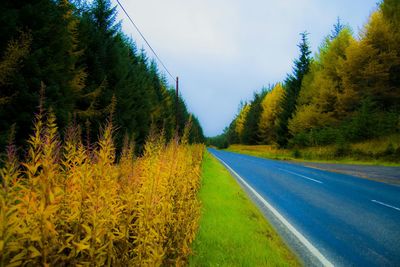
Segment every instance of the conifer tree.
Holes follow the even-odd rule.
[[[262,111],[261,103],[267,91],[264,89],[259,93],[255,93],[246,116],[245,121],[243,127],[242,141],[244,144],[253,145],[259,144],[261,141],[259,134],[258,125]]]
[[[38,101],[41,84],[46,85],[45,102],[46,108],[52,107],[62,133],[69,121],[76,117],[77,123],[91,125],[84,134],[93,137],[99,132],[99,127],[108,116],[112,106],[115,112],[115,127],[120,128],[115,137],[117,149],[122,147],[124,133],[135,139],[136,149],[141,150],[152,125],[159,129],[163,129],[167,139],[172,138],[174,133],[175,97],[174,92],[169,92],[167,81],[159,74],[155,62],[149,60],[143,50],[137,51],[135,43],[121,32],[120,24],[116,19],[116,7],[108,0],[87,1],[83,0],[22,0],[18,1],[4,0],[1,5],[0,12],[0,58],[0,146],[4,146],[8,130],[15,123],[16,145],[23,145],[30,132],[29,126],[33,118]],[[183,114],[179,122],[181,134],[190,115],[182,99],[180,99],[178,107]],[[192,121],[193,139],[199,140],[203,138],[201,128],[197,119],[193,117]]]
[[[289,74],[284,83],[284,87],[285,91],[281,103],[281,107],[282,111],[277,119],[277,134],[278,138],[277,143],[282,147],[287,145],[288,140],[290,136],[288,129],[288,122],[292,117],[296,109],[297,99],[300,92],[302,82],[304,75],[308,72],[311,59],[311,53],[310,48],[308,42],[308,32],[304,32],[299,35],[301,35],[301,41],[298,46],[300,50],[300,54],[299,58],[294,61],[294,66],[292,74]]]
[[[330,37],[326,38],[317,55],[315,60],[311,63],[309,72],[304,77],[297,104],[297,108],[295,113],[289,121],[288,127],[291,134],[294,135],[314,128],[331,126],[340,119],[346,116],[338,107],[337,103],[337,99],[343,90],[341,75],[338,71],[338,67],[342,61],[346,59],[346,50],[353,40],[350,29],[345,27],[339,33],[334,40]],[[338,27],[335,25],[335,29]]]

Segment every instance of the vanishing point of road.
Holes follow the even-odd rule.
[[[260,208],[288,244],[299,256],[305,265],[320,266],[400,266],[400,187],[344,174],[330,172],[281,161],[264,159],[246,155],[212,149],[208,150],[225,165]]]

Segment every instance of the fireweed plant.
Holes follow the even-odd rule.
[[[200,212],[200,205],[197,195],[200,184],[200,170],[204,149],[204,145],[188,145],[189,126],[179,143],[176,138],[168,143],[162,135],[151,134],[148,138],[143,155],[135,158],[133,144],[127,137],[121,153],[117,158],[113,138],[114,127],[111,119],[106,122],[97,143],[91,146],[82,143],[79,126],[71,125],[67,130],[63,141],[59,136],[55,117],[51,109],[47,114],[41,109],[36,116],[32,134],[28,141],[29,145],[26,158],[19,161],[11,137],[6,153],[7,157],[0,171],[1,182],[0,191],[0,266],[137,266],[184,265],[191,251],[190,246],[197,231]]]

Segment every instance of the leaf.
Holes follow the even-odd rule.
[[[29,245],[28,250],[31,251],[31,255],[30,253],[31,258],[33,258],[41,256],[41,254],[34,246],[30,246]]]
[[[87,250],[91,247],[90,246],[89,244],[80,243],[72,242],[75,246],[77,250],[78,254],[80,251]]]
[[[18,261],[18,262],[22,260],[26,255],[26,252],[27,251],[23,250],[18,254],[16,255],[11,259],[10,263],[13,263]]]
[[[22,264],[22,262],[20,261],[16,261],[18,262],[14,262],[6,265],[6,267],[15,267],[23,265]]]
[[[88,235],[91,235],[92,231],[90,227],[88,225],[84,224],[80,225],[83,227]]]

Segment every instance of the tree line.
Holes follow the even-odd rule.
[[[222,134],[208,140],[209,144],[224,148],[231,144],[270,144],[282,147],[297,147],[316,146],[347,142],[357,142],[400,132],[400,2],[396,0],[383,0],[370,16],[368,22],[356,37],[349,26],[341,24],[339,18],[331,33],[323,40],[316,55],[312,58],[307,33],[301,33],[301,40],[299,44],[300,56],[294,61],[293,72],[288,74],[285,80],[255,93],[252,100],[241,104],[238,113]]]
[[[155,62],[149,59],[144,50],[138,49],[134,41],[121,31],[120,22],[116,21],[117,10],[109,0],[18,0],[3,0],[0,6],[0,91],[0,145],[4,147],[11,130],[16,132],[16,141],[18,145],[26,146],[24,141],[32,131],[31,126],[40,98],[44,99],[45,108],[54,112],[61,130],[66,129],[68,124],[73,123],[84,125],[82,131],[84,138],[96,138],[100,125],[104,123],[110,112],[114,112],[114,123],[118,128],[116,135],[117,147],[122,144],[123,136],[127,135],[135,141],[137,149],[141,150],[147,136],[153,129],[162,130],[167,139],[174,138],[176,127],[181,135],[185,125],[190,119],[191,123],[190,142],[202,142],[204,138],[198,119],[188,111],[184,101],[181,97],[176,102],[174,89],[169,86],[165,76],[161,75]],[[177,122],[175,116],[177,111],[179,115]]]

